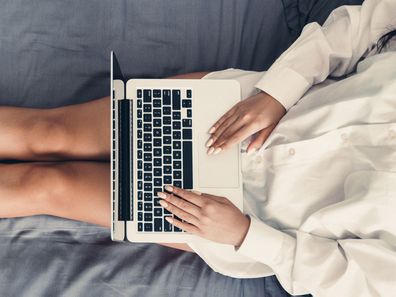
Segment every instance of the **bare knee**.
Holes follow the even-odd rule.
[[[27,140],[28,149],[35,157],[53,157],[55,158],[66,153],[67,149],[71,142],[71,137],[66,125],[61,117],[49,112],[44,115],[39,114],[31,118],[26,121],[26,128],[29,132],[26,140]]]
[[[67,207],[68,202],[64,200],[69,196],[66,195],[68,187],[71,168],[67,164],[61,163],[34,163],[25,170],[20,179],[20,186],[24,188],[26,192],[25,194],[30,196],[37,207],[36,211],[39,213],[56,215],[56,209],[63,207]]]

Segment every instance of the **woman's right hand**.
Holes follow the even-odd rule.
[[[222,151],[256,133],[256,134],[248,146],[247,151],[249,153],[260,148],[280,120],[285,115],[286,111],[282,104],[270,95],[263,91],[236,104],[213,125],[209,132],[211,136],[206,145],[208,148],[208,154],[216,154]]]

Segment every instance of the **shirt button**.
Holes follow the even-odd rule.
[[[256,159],[256,161],[259,165],[262,161],[262,156],[257,156]]]
[[[289,155],[291,156],[295,155],[295,149],[294,148],[290,148],[289,151]]]

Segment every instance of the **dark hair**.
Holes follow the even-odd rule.
[[[380,52],[385,48],[386,48],[389,43],[392,39],[396,37],[396,30],[394,30],[387,33],[380,38],[377,44],[377,48],[378,52]]]

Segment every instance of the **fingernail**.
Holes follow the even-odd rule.
[[[165,217],[165,218],[169,223],[173,223],[173,218],[169,217]]]
[[[213,153],[215,155],[216,155],[222,151],[222,148],[216,148]]]
[[[157,196],[158,194],[158,197],[165,199],[167,198],[167,195],[166,194],[162,192],[158,192]]]
[[[209,131],[209,134],[211,134],[215,132],[216,128],[215,127],[211,127]]]
[[[197,194],[198,195],[202,195],[202,193],[198,191],[194,190],[193,190],[190,192]]]
[[[215,149],[212,147],[210,147],[210,148],[207,152],[208,155],[211,155],[214,151]]]
[[[247,155],[250,155],[258,149],[255,148],[251,148],[247,150]]]
[[[207,141],[206,146],[206,147],[210,147],[213,143],[213,139],[211,138]]]
[[[168,203],[166,201],[162,200],[159,201],[160,205],[164,206],[162,207],[167,207],[168,205]]]
[[[173,192],[173,187],[168,185],[164,187],[166,188],[165,189],[170,192]]]

